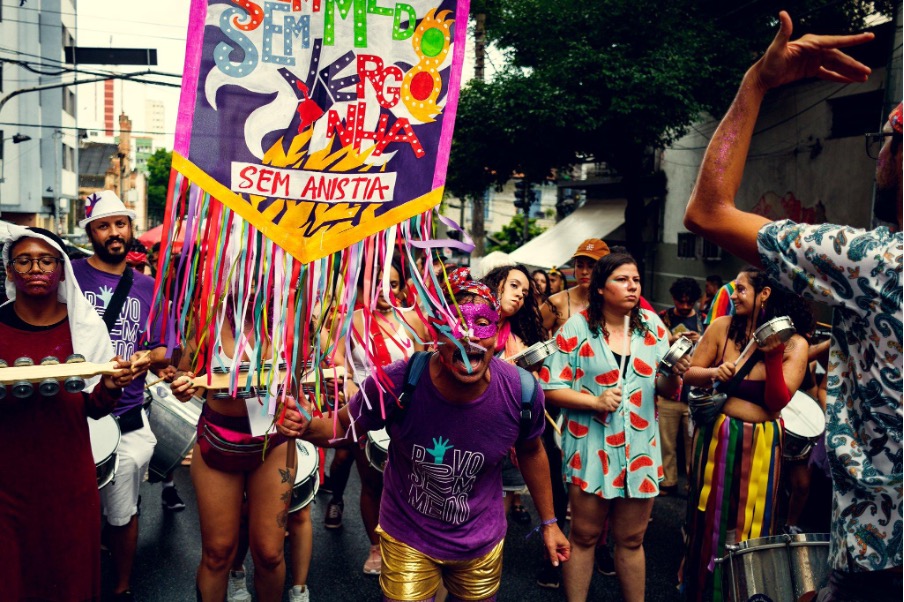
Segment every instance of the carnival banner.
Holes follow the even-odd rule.
[[[173,168],[301,262],[317,260],[434,207],[441,200],[458,96],[469,0],[192,0]]]

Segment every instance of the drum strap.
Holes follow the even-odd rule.
[[[399,408],[402,412],[406,410],[424,370],[429,363],[432,352],[418,351],[410,357],[407,364],[402,392],[398,397]],[[515,366],[519,374],[521,393],[521,400],[519,430],[519,439],[523,439],[529,434],[533,419],[533,400],[537,383],[536,379],[527,371],[522,368]],[[396,411],[391,415],[396,417]]]
[[[130,291],[133,280],[132,268],[127,266],[121,277],[113,294],[104,312],[103,320],[109,333],[112,330],[118,318],[127,296]]]

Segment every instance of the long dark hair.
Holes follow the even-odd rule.
[[[787,316],[791,318],[797,334],[806,337],[813,328],[814,320],[809,306],[803,298],[790,292],[773,280],[763,271],[752,266],[747,266],[741,270],[740,274],[744,274],[750,282],[756,296],[766,287],[771,288],[771,294],[758,311],[754,308],[754,313],[747,317],[732,315],[727,336],[741,348],[747,344],[750,338],[749,332],[753,332],[764,323],[776,317]],[[754,329],[749,329],[749,319],[754,319]]]
[[[534,286],[530,274],[524,265],[519,264],[515,265],[497,267],[485,275],[481,280],[485,284],[498,296],[500,287],[506,280],[511,270],[517,270],[525,276],[529,285],[528,293],[523,297],[523,306],[518,312],[508,318],[508,322],[512,333],[518,336],[528,346],[546,340],[546,336],[537,302],[533,294]]]
[[[535,288],[536,282],[532,279],[538,274],[542,275],[543,279],[545,283],[545,290],[543,291],[535,290],[544,300],[549,297],[550,293],[550,283],[549,276],[545,270],[539,269],[535,269],[531,274],[531,288]]]
[[[603,313],[604,307],[604,299],[600,290],[605,288],[606,282],[615,270],[624,265],[630,264],[637,266],[637,261],[628,253],[611,253],[598,260],[592,272],[589,293],[588,321],[591,334],[597,339],[601,333],[608,339],[608,334]],[[640,317],[639,302],[631,311],[631,317],[630,321],[632,331],[641,332],[645,329]]]

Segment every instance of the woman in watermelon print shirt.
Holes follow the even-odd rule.
[[[572,517],[570,537],[573,558],[563,568],[567,600],[586,600],[593,571],[594,549],[602,528],[611,512],[611,535],[615,542],[615,564],[625,600],[644,600],[645,559],[642,545],[651,510],[663,475],[655,412],[655,393],[666,396],[675,392],[690,360],[679,362],[671,375],[657,375],[656,366],[668,350],[668,331],[655,313],[638,307],[641,291],[640,278],[635,260],[630,255],[615,253],[599,259],[591,276],[589,308],[569,318],[555,336],[561,352],[550,355],[539,375],[549,403],[562,407],[565,418],[562,441],[564,480],[569,489]],[[623,379],[618,378],[623,354],[625,370]],[[628,340],[625,336],[625,317],[630,321]]]

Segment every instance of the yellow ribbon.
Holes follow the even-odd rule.
[[[719,414],[713,428],[710,438],[710,443],[704,474],[703,486],[700,495],[697,508],[700,511],[706,512],[708,498],[711,492],[714,471],[716,467],[716,456],[719,445],[719,434],[721,431],[722,425],[726,418],[725,414]]]

